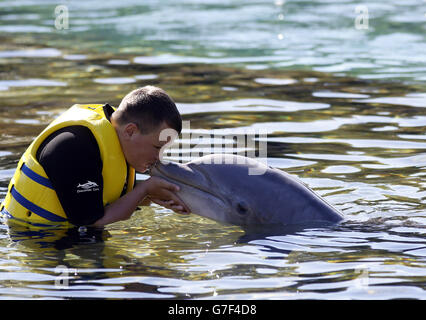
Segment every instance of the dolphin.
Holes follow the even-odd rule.
[[[181,187],[176,193],[187,206],[191,212],[220,222],[242,226],[269,225],[288,225],[315,222],[337,223],[343,219],[342,214],[328,203],[305,184],[295,177],[281,170],[270,167],[254,159],[232,154],[210,154],[184,164],[162,161],[157,162],[150,170],[150,175],[161,177]]]

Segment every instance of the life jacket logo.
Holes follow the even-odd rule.
[[[99,187],[97,183],[91,181],[87,181],[87,183],[82,184],[78,184],[77,187],[77,193],[87,192],[92,191],[99,191]]]

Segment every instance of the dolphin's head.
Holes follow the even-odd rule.
[[[277,169],[272,169],[257,161],[244,157],[232,155],[208,155],[184,164],[172,163],[159,163],[151,169],[151,176],[158,176],[178,185],[180,189],[177,194],[193,213],[210,218],[217,221],[240,225],[264,224],[273,220],[272,213],[276,212],[277,198],[280,198],[279,194],[281,179],[277,176]],[[249,169],[256,169],[260,174],[250,175]],[[268,175],[267,179],[262,175]]]

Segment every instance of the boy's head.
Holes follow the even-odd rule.
[[[150,133],[159,126],[164,121],[169,127],[180,133],[182,128],[182,120],[179,112],[174,102],[163,89],[153,86],[146,86],[134,90],[127,94],[122,100],[118,108],[114,113],[114,119],[121,125],[132,122],[135,123],[142,134],[146,134]]]
[[[131,92],[125,96],[117,109],[111,117],[111,121],[116,130],[124,155],[128,163],[138,171],[142,173],[159,160],[161,150],[164,145],[180,133],[182,128],[182,120],[179,112],[175,104],[165,91],[157,87],[151,86],[145,86]],[[176,132],[174,137],[169,133],[172,131]]]

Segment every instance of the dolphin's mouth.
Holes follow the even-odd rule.
[[[226,203],[222,197],[212,192],[206,188],[184,180],[179,178],[175,176],[171,176],[171,174],[167,173],[165,170],[161,169],[161,164],[157,163],[150,169],[150,174],[156,175],[154,170],[158,171],[160,174],[169,179],[173,182],[174,181],[178,182],[184,185],[197,189],[214,197],[218,199],[225,205]]]

